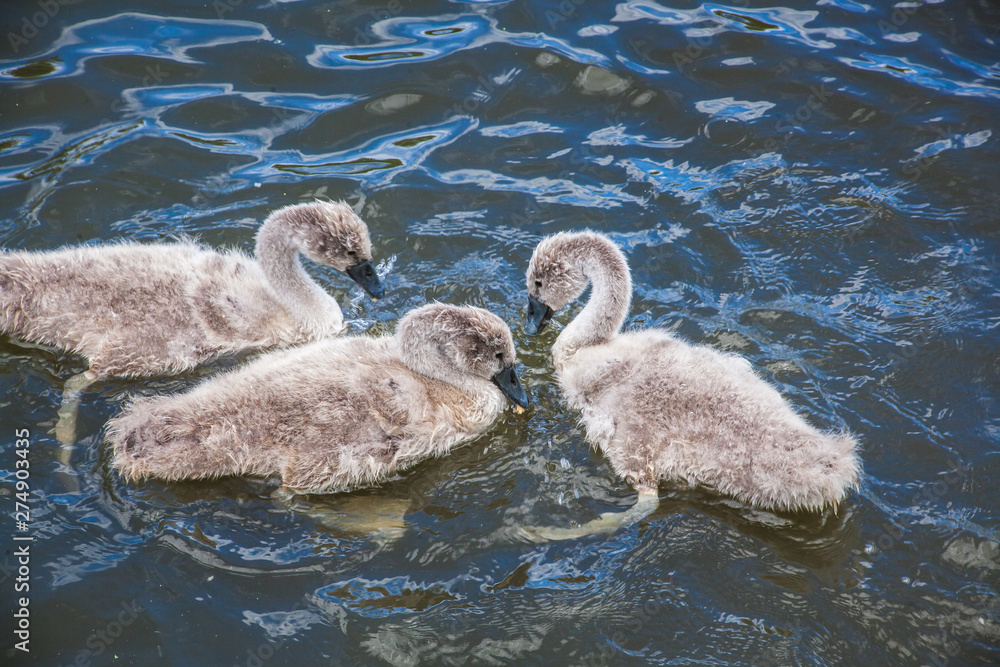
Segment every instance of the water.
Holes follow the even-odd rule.
[[[63,380],[84,368],[79,358],[0,338],[3,499],[2,660],[12,664],[261,665],[660,665],[665,664],[970,665],[1000,663],[1000,475],[998,399],[1000,13],[990,2],[787,2],[782,6],[630,2],[218,2],[5,3],[0,68],[0,246],[29,249],[129,238],[151,241],[192,233],[210,245],[250,249],[256,224],[274,207],[320,196],[348,200],[371,224],[376,257],[391,266],[388,297],[375,304],[334,272],[311,268],[343,305],[354,332],[386,333],[406,310],[432,299],[485,306],[512,323],[534,409],[519,417],[509,413],[483,438],[375,489],[307,501],[318,512],[348,504],[407,508],[405,535],[395,541],[355,533],[273,504],[260,480],[127,485],[109,471],[101,430],[130,394],[183,390],[233,359],[182,377],[99,384],[84,398],[72,470],[62,468],[52,434]],[[503,527],[525,522],[566,524],[630,505],[636,497],[587,444],[555,385],[547,350],[577,305],[538,339],[524,335],[524,269],[535,243],[547,233],[587,227],[608,231],[626,250],[636,279],[630,326],[665,326],[692,340],[743,354],[820,427],[852,429],[862,440],[863,485],[835,514],[773,516],[700,489],[660,485],[661,508],[648,519],[615,535],[532,547],[499,538]],[[30,656],[13,649],[15,428],[30,431]]]

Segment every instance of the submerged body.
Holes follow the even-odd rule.
[[[152,476],[168,480],[211,478],[226,475],[281,475],[283,488],[295,493],[340,491],[377,482],[427,457],[438,455],[485,431],[502,411],[508,398],[523,405],[527,400],[513,373],[515,354],[509,330],[498,317],[477,308],[461,308],[436,304],[412,311],[401,322],[394,337],[354,337],[324,341],[263,356],[239,370],[215,377],[180,395],[137,400],[111,422],[108,437],[114,448],[114,465],[129,481]]]
[[[656,506],[656,487],[662,479],[709,486],[760,508],[788,510],[816,510],[839,503],[856,482],[859,471],[856,442],[850,435],[822,433],[801,417],[774,388],[756,375],[745,359],[704,346],[690,344],[663,330],[651,329],[620,333],[631,299],[631,281],[625,257],[608,238],[592,232],[558,234],[543,240],[533,254],[527,274],[529,297],[529,329],[540,330],[555,312],[580,296],[588,283],[594,287],[586,308],[560,333],[553,347],[554,368],[569,405],[579,410],[589,440],[605,454],[617,473],[638,489],[647,513]],[[589,527],[595,530],[612,529],[619,524],[606,519]]]
[[[136,376],[183,372],[224,353],[291,345],[323,338],[340,331],[344,322],[339,306],[302,268],[298,253],[343,271],[355,271],[366,264],[364,286],[377,297],[384,292],[370,265],[371,256],[367,228],[344,203],[317,202],[282,208],[270,216],[259,231],[256,259],[234,251],[221,253],[192,242],[161,244],[120,243],[112,245],[75,247],[43,252],[0,252],[0,332],[56,347],[88,358],[91,377]]]

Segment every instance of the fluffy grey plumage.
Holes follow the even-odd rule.
[[[344,320],[336,301],[305,273],[298,254],[349,273],[377,297],[383,292],[371,268],[371,245],[367,227],[346,204],[318,201],[281,208],[270,215],[257,234],[256,260],[235,251],[220,253],[189,241],[167,244],[123,244],[75,247],[43,252],[0,252],[0,332],[65,349],[88,358],[92,376],[142,376],[188,370],[220,354],[291,345],[319,339],[340,331]]]
[[[848,434],[822,434],[798,415],[775,389],[755,375],[748,362],[741,357],[683,341],[663,330],[649,329],[620,333],[630,304],[631,280],[625,257],[609,239],[595,232],[559,233],[538,243],[527,270],[527,285],[533,308],[551,308],[534,316],[537,323],[579,297],[589,282],[593,292],[585,308],[559,335],[553,347],[554,367],[570,407],[579,409],[590,440],[605,453],[617,473],[643,493],[652,494],[661,478],[706,485],[761,508],[814,510],[840,502],[857,480],[859,465],[855,439]]]
[[[129,480],[152,477],[174,480],[216,477],[226,475],[280,475],[285,488],[293,492],[332,492],[372,484],[427,457],[440,454],[486,430],[505,407],[505,393],[513,392],[522,405],[527,401],[513,373],[515,350],[509,329],[497,316],[478,308],[431,304],[409,312],[400,322],[395,336],[378,338],[360,336],[322,341],[290,350],[268,353],[241,369],[208,380],[180,395],[137,400],[109,424],[108,440],[114,445],[114,466]],[[503,393],[497,377],[508,383]]]

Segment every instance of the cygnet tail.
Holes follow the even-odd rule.
[[[829,508],[836,509],[852,490],[857,488],[860,466],[856,439],[848,433],[825,433],[812,440],[812,446],[802,448],[797,457],[778,461],[776,465],[780,472],[764,476],[763,480],[750,490],[738,490],[733,493],[737,498],[761,508],[788,511],[804,511],[819,512]]]
[[[839,455],[831,465],[829,505],[835,507],[848,495],[850,491],[858,489],[861,466],[860,458],[857,453],[858,445],[857,440],[851,435],[846,433],[828,435],[831,440],[832,448]]]
[[[215,477],[232,472],[220,468],[219,461],[211,459],[209,451],[198,437],[197,428],[169,413],[155,409],[156,399],[137,399],[120,415],[109,422],[107,439],[113,446],[113,465],[128,482],[148,477],[154,477],[169,480]]]
[[[587,536],[603,534],[608,535],[616,532],[620,529],[640,521],[654,512],[659,504],[659,498],[655,489],[640,489],[637,503],[625,512],[612,512],[604,513],[598,518],[574,528],[546,527],[531,527],[522,529],[522,535],[531,541],[538,543],[582,538]]]

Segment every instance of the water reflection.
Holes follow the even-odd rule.
[[[64,76],[81,75],[89,59],[130,55],[138,55],[164,59],[180,63],[197,63],[201,61],[188,54],[192,49],[211,48],[242,42],[273,39],[265,27],[255,23],[234,20],[222,21],[191,19],[127,12],[82,22],[69,26],[52,46],[51,52],[57,54],[47,62],[59,64],[51,72]],[[8,70],[2,70],[0,76],[19,76]]]
[[[143,664],[247,664],[251,663],[596,665],[712,662],[740,664],[993,664],[998,661],[998,476],[997,246],[997,13],[983,2],[952,12],[934,3],[792,2],[764,8],[714,2],[677,8],[646,0],[610,4],[475,2],[435,9],[404,3],[221,3],[147,9],[115,2],[65,4],[31,37],[15,14],[18,50],[1,62],[0,193],[2,247],[39,249],[124,238],[147,241],[190,233],[211,246],[249,249],[262,216],[274,207],[317,197],[347,199],[368,222],[391,292],[374,306],[352,291],[345,311],[351,334],[387,334],[406,310],[434,299],[486,306],[510,323],[535,407],[444,459],[429,461],[375,490],[276,504],[267,480],[125,485],[108,468],[102,427],[131,395],[176,392],[246,360],[231,358],[179,378],[105,382],[84,398],[72,470],[59,463],[52,427],[64,379],[83,370],[79,358],[0,338],[0,422],[31,430],[33,652],[44,664],[127,654]],[[554,379],[549,352],[559,324],[535,340],[523,336],[525,265],[538,238],[582,226],[606,231],[628,253],[636,281],[629,326],[663,326],[694,341],[743,354],[820,427],[858,432],[866,471],[862,489],[835,513],[784,515],[754,510],[704,490],[663,484],[657,513],[615,535],[535,547],[516,540],[518,525],[578,522],[632,504],[634,496],[587,445]],[[96,657],[86,643],[133,600],[143,611]],[[331,293],[347,289],[341,279],[320,270],[316,277]]]
[[[543,33],[517,33],[500,28],[496,20],[487,16],[470,14],[462,16],[443,16],[433,21],[404,17],[386,19],[371,26],[371,30],[380,43],[371,46],[321,45],[309,56],[309,63],[315,67],[331,68],[397,65],[439,59],[464,50],[481,48],[496,43],[548,49],[586,64],[604,64],[609,61],[598,52],[588,49],[573,47],[563,40],[555,39]],[[388,45],[409,47],[396,49],[387,49]]]

